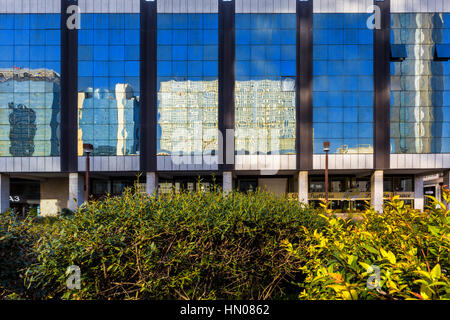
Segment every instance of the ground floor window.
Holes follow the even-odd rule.
[[[222,186],[222,182],[221,177],[211,176],[203,177],[200,176],[196,177],[160,177],[158,187],[158,194],[168,194],[173,192],[177,193],[184,192],[194,192],[201,191],[208,192]]]
[[[105,196],[108,194],[114,196],[119,196],[124,192],[126,188],[130,188],[134,187],[136,180],[132,178],[107,178],[103,179],[93,178],[91,182],[92,197],[97,199]]]
[[[31,214],[36,215],[40,215],[40,180],[11,179],[10,184],[10,208],[18,214],[25,216]]]

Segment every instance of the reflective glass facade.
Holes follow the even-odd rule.
[[[406,49],[406,59],[402,62],[391,62],[391,153],[404,153],[408,154],[421,153],[450,153],[450,61],[434,61],[435,48],[436,44],[450,44],[450,14],[437,14],[427,13],[415,14],[391,14],[391,43],[405,45]]]
[[[235,117],[235,149],[237,154],[295,154],[296,115],[295,110],[296,45],[296,14],[236,14],[236,56]]]
[[[0,14],[0,156],[7,157],[58,156],[60,152],[60,72],[61,68],[60,53],[60,16],[56,14]]]
[[[357,13],[347,14],[314,14],[313,75],[313,102],[314,154],[323,154],[323,142],[329,141],[331,146],[330,153],[344,154],[348,153],[355,154],[373,153],[373,31],[367,28],[366,21],[370,15]]]
[[[158,102],[157,155],[200,155],[215,154],[218,148],[218,14],[158,14],[157,21],[158,26],[157,39],[157,86]]]
[[[140,65],[140,14],[105,14],[81,14],[81,27],[79,31],[78,82],[78,113],[79,117],[78,148],[78,154],[83,155],[82,143],[91,143],[94,147],[94,155],[118,156],[139,154],[139,117],[140,83],[139,79]]]

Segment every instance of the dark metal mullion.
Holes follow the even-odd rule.
[[[374,5],[377,5],[381,10],[381,29],[374,29],[374,70],[373,74],[374,80],[374,161],[374,169],[389,169],[390,165],[390,0],[380,1],[374,0]]]
[[[61,172],[78,172],[78,143],[77,139],[78,129],[78,109],[77,111],[78,99],[78,31],[76,28],[72,29],[68,29],[67,24],[68,18],[72,15],[67,13],[68,7],[72,5],[78,5],[78,0],[61,0],[61,93],[60,128],[60,150]]]
[[[297,36],[296,45],[297,49],[296,78],[296,152],[297,156],[296,165],[297,170],[311,170],[313,167],[313,0],[308,1],[297,1],[296,13],[297,19]]]
[[[218,120],[218,128],[222,135],[223,139],[222,143],[219,143],[219,148],[218,152],[219,158],[219,163],[224,163],[219,165],[219,171],[230,171],[234,170],[234,163],[226,163],[226,151],[227,149],[234,154],[234,138],[225,136],[227,129],[234,130],[235,124],[235,99],[234,95],[235,91],[235,1],[225,1],[219,0],[219,97]]]
[[[140,19],[141,32],[140,45],[140,82],[141,86],[140,107],[140,119],[139,123],[140,129],[140,172],[153,172],[157,171],[157,158],[156,154],[157,150],[157,57],[157,1],[149,1],[141,0]]]

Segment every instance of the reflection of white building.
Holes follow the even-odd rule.
[[[236,137],[236,149],[239,154],[240,152],[254,154],[258,152],[263,153],[276,153],[281,150],[290,153],[295,151],[296,120],[295,103],[295,79],[286,79],[282,81],[260,80],[240,81],[236,82],[236,113],[235,117]]]
[[[197,153],[210,153],[218,149],[218,81],[178,81],[172,80],[170,81],[162,82],[158,94],[158,110],[159,118],[158,122],[161,132],[160,146],[158,154],[162,155],[177,152],[182,152],[186,154]]]
[[[116,155],[120,156],[137,154],[138,150],[138,108],[139,102],[130,84],[116,84],[114,92],[110,92],[105,89],[89,89],[85,92],[78,92],[78,152],[79,156],[83,155],[83,143],[89,143],[93,144],[95,153],[99,155]]]
[[[127,102],[133,100],[133,91],[132,87],[128,84],[116,84],[115,91],[115,96],[117,104],[117,151],[116,155],[122,156],[126,154],[126,142],[129,138],[129,133],[126,127],[125,109]],[[131,136],[133,133],[131,131]]]
[[[349,149],[348,145],[343,145],[339,147],[338,147],[336,151],[337,154],[373,154],[374,150],[372,145],[357,145],[356,147],[350,148]]]
[[[236,130],[236,151],[244,150],[250,153],[260,152],[265,153],[277,151],[281,149],[295,151],[295,81],[291,78],[284,81],[263,80],[257,81],[237,81],[235,90],[236,94],[236,112],[235,116]],[[217,149],[218,109],[218,81],[179,81],[171,80],[160,84],[161,88],[158,94],[158,102],[159,124],[161,131],[160,148],[159,155],[181,152],[186,154],[195,153],[207,153]]]
[[[18,69],[0,69],[0,156],[14,156],[18,157],[29,156],[59,156],[60,90],[60,75],[53,70],[43,69]]]

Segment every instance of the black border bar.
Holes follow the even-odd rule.
[[[157,1],[149,1],[141,0],[140,7],[140,20],[141,30],[140,53],[140,84],[141,88],[140,105],[140,118],[139,122],[140,130],[140,172],[153,172],[157,171],[157,159],[156,155],[157,149],[157,57]]]
[[[78,0],[61,0],[61,85],[60,136],[60,152],[61,172],[78,172],[78,116],[78,31],[76,28],[71,30],[67,26],[67,22],[72,13],[67,13],[67,9],[72,5],[78,5]]]
[[[381,10],[381,29],[374,29],[374,95],[374,170],[390,169],[390,0],[386,0],[382,1],[374,0],[374,5],[378,6]]]
[[[297,23],[297,33],[296,48],[297,52],[296,73],[296,153],[296,166],[297,170],[313,170],[313,0],[305,1],[297,1],[296,9]]]
[[[229,1],[218,0],[219,16],[219,83],[218,128],[222,135],[223,139],[222,143],[219,142],[219,148],[218,152],[219,158],[219,171],[233,171],[235,167],[233,163],[226,163],[226,150],[234,155],[234,140],[230,134],[231,141],[227,137],[226,130],[235,130],[235,0]]]

